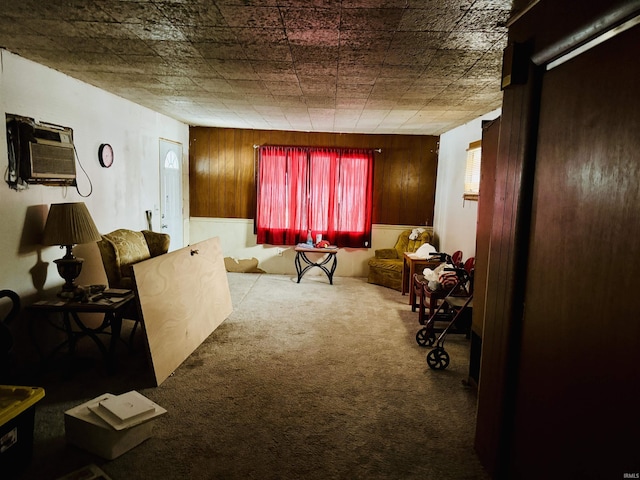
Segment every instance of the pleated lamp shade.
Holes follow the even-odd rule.
[[[95,242],[102,239],[84,202],[77,202],[75,203],[66,203],[52,204],[50,208],[44,230],[43,240],[43,244],[48,245],[62,245],[69,246],[86,243]]]

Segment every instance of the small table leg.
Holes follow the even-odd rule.
[[[116,347],[117,343],[120,338],[122,325],[122,314],[115,312],[117,313],[110,313],[111,317],[110,321],[111,329],[111,336],[109,348],[108,369],[109,367],[110,372],[115,372],[116,368]]]
[[[337,266],[337,260],[336,253],[331,252],[319,262],[313,262],[306,256],[305,252],[298,251],[294,261],[298,277],[296,282],[299,283],[301,279],[307,271],[313,267],[319,267],[324,271],[328,278],[332,286],[333,284],[333,276]],[[302,269],[301,258],[307,265]],[[325,265],[330,262],[333,261],[329,269]]]
[[[112,374],[115,370],[115,361],[116,345],[121,333],[122,318],[119,314],[112,312],[106,312],[102,324],[96,329],[90,328],[85,326],[78,316],[76,312],[70,312],[76,324],[82,333],[90,337],[101,351],[107,367],[107,371]],[[110,343],[108,349],[96,334],[103,333],[106,327],[110,327]],[[70,332],[69,339],[74,338],[73,342],[75,345],[75,338],[76,334]]]
[[[296,268],[297,274],[297,283],[300,283],[302,276],[304,272],[302,270],[300,260],[301,252],[297,252],[294,262]]]

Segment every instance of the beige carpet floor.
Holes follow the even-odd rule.
[[[473,389],[464,385],[468,372],[469,341],[462,335],[450,335],[445,343],[452,360],[446,371],[431,371],[425,360],[428,350],[416,345],[417,313],[412,313],[407,298],[396,291],[366,283],[366,279],[337,277],[332,287],[324,276],[306,275],[298,285],[292,276],[228,273],[234,312],[160,387],[152,387],[141,335],[133,352],[120,348],[118,374],[109,377],[90,342],[81,345],[83,357],[70,378],[56,362],[35,378],[47,393],[36,409],[33,459],[20,479],[54,479],[93,462],[114,480],[155,479],[434,479],[487,479],[473,448],[476,397]],[[103,393],[121,394],[134,388],[168,410],[167,414],[156,420],[152,438],[110,462],[65,443],[63,411]]]

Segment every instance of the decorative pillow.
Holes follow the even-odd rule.
[[[150,253],[144,235],[140,232],[119,230],[116,232],[112,232],[108,236],[115,246],[117,250],[120,261],[120,269],[122,278],[131,276],[131,265],[150,258]]]

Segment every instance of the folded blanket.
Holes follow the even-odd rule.
[[[428,243],[424,243],[426,244],[421,245],[412,256],[414,258],[426,259],[430,257],[433,253],[437,251],[435,247]]]
[[[440,276],[444,271],[445,268],[453,268],[453,265],[443,263],[439,265],[434,269],[426,268],[423,271],[423,275],[427,281],[438,281]]]

